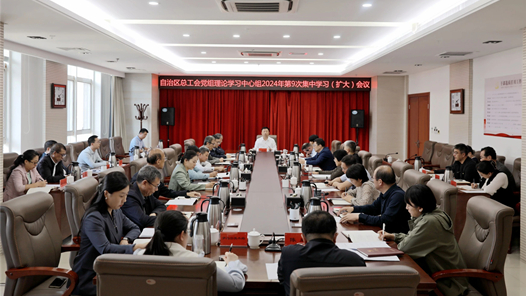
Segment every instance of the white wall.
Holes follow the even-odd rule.
[[[449,139],[449,77],[450,73],[449,66],[445,66],[436,69],[409,75],[409,79],[408,94],[430,93],[430,129],[429,137],[431,141],[448,143]],[[433,129],[435,126],[441,133],[434,133]]]
[[[140,121],[134,118],[139,114],[134,104],[149,104],[148,108],[146,109],[145,116],[149,116],[147,120],[143,120],[143,128],[146,128],[150,132],[144,141],[144,145],[148,147],[153,146],[157,146],[157,142],[152,142],[152,140],[158,139],[157,115],[152,116],[152,74],[126,74],[123,82],[124,102],[126,114],[126,131],[128,139],[123,139],[123,144],[127,149],[132,138],[136,136],[140,129]],[[158,96],[157,99],[156,105],[158,110]],[[154,123],[152,125],[152,119]]]
[[[473,116],[472,120],[473,128],[472,135],[473,143],[473,149],[478,150],[486,146],[491,146],[496,150],[497,154],[506,156],[506,163],[510,168],[514,159],[521,156],[521,140],[501,137],[485,136],[483,128],[484,113],[485,79],[495,77],[517,74],[522,73],[522,49],[521,47],[478,58],[473,60]]]

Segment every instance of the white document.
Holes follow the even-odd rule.
[[[138,239],[140,238],[134,240],[134,244],[149,243],[151,239],[152,238],[144,239]]]
[[[331,174],[314,174],[312,175],[313,179],[323,180],[330,179]]]
[[[341,206],[348,206],[352,205],[352,204],[345,200],[340,198],[333,198],[329,200],[334,204],[332,205]]]
[[[313,171],[321,171],[323,170],[319,167],[313,167]]]
[[[336,192],[340,191],[339,189],[335,188],[324,188],[326,189],[321,189],[322,192]]]
[[[324,183],[315,183],[315,184],[318,190],[319,189],[333,188],[335,188],[331,186]]]
[[[52,185],[47,185],[43,187],[30,188],[27,192],[26,194],[34,193],[37,192],[41,192],[48,193],[54,188],[60,187],[58,186],[54,184]]]
[[[153,228],[144,228],[140,235],[139,234],[139,238],[152,238],[155,232],[155,229]]]
[[[185,198],[178,197],[168,201],[166,204],[167,206],[170,205],[185,206],[189,206],[194,205],[197,200],[197,198]]]
[[[216,165],[228,165],[232,164],[228,161],[223,161],[225,162],[217,162]]]
[[[228,178],[230,177],[230,173],[218,173],[217,176],[217,178]]]
[[[224,261],[215,261],[217,268],[224,270],[226,269],[226,262]]]
[[[346,249],[351,250],[349,249],[368,248],[389,248],[389,245],[384,241],[377,240],[377,241],[364,242],[358,243],[336,243],[336,247],[337,246],[341,249]]]
[[[371,230],[359,230],[357,231],[342,231],[342,233],[354,243],[371,242],[375,242],[380,241],[377,233]]]
[[[269,280],[278,280],[277,269],[278,271],[278,263],[266,263],[266,266],[267,276]]]

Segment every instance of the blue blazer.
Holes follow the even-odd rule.
[[[148,227],[154,226],[155,221],[157,217],[155,216],[148,216],[152,213],[160,214],[162,212],[166,211],[166,206],[153,195],[148,196],[144,198],[138,187],[137,181],[130,186],[130,189],[126,201],[122,207],[122,212],[134,223],[142,230],[143,228]]]
[[[83,218],[81,229],[81,238],[80,249],[75,259],[73,270],[79,277],[79,281],[73,292],[73,295],[96,295],[96,287],[93,283],[93,279],[96,274],[93,269],[93,265],[95,260],[99,255],[109,253],[118,253],[133,254],[133,245],[118,245],[124,236],[132,240],[136,239],[140,233],[139,227],[132,222],[119,210],[113,210],[113,219],[107,211],[102,212],[96,211],[92,212]]]
[[[334,161],[334,157],[331,152],[329,148],[325,147],[322,150],[313,157],[309,158],[306,158],[306,162],[308,165],[319,166],[322,170],[327,171],[332,170],[337,167]]]

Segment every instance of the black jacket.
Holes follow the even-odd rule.
[[[293,271],[300,268],[321,267],[337,267],[360,266],[365,266],[364,260],[356,254],[347,250],[340,250],[332,241],[325,239],[315,239],[308,242],[305,246],[297,244],[284,247],[278,264],[278,277],[279,281],[285,288],[286,295],[290,294],[290,276]]]
[[[63,164],[62,160],[59,161],[56,166],[55,172],[53,175],[53,171],[55,167],[55,164],[51,158],[52,157],[48,154],[42,158],[39,162],[37,166],[37,170],[44,180],[45,180],[49,183],[59,183],[61,179],[65,179],[64,170],[68,175],[70,172]]]
[[[187,194],[187,190],[178,191],[172,190],[165,186],[164,182],[161,181],[157,191],[153,194],[154,197],[158,199],[160,196],[168,198],[174,198],[178,197],[183,196],[188,198]],[[134,174],[130,182],[130,184],[132,184],[136,182],[137,177],[138,173]]]
[[[127,199],[121,209],[124,214],[142,230],[143,228],[153,226],[156,220],[156,216],[148,216],[152,213],[158,214],[162,212],[166,211],[166,206],[156,198],[152,195],[145,197],[144,198],[138,187],[137,183],[133,183],[130,187],[128,194]]]

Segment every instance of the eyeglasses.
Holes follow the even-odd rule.
[[[149,181],[147,181],[149,184],[155,187],[158,187],[162,184],[160,183],[156,185],[152,183]]]
[[[34,161],[30,161],[31,164],[36,165],[37,165],[39,161],[33,162]]]

